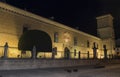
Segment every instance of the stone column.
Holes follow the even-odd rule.
[[[52,51],[52,59],[56,58],[55,57],[55,48],[53,48]]]
[[[87,54],[88,58],[89,60],[89,50]]]
[[[7,58],[8,47],[8,43],[6,42],[4,46],[4,58]]]
[[[93,43],[93,58],[96,59],[97,59],[97,46],[96,48],[95,43]]]
[[[81,52],[79,50],[78,55],[79,60],[81,57]]]
[[[76,56],[76,49],[74,49],[74,60]]]
[[[107,52],[106,45],[103,46],[104,50],[104,59],[107,59]]]
[[[57,55],[57,47],[54,47],[52,50],[52,59],[55,59],[55,55]]]
[[[96,59],[97,59],[97,54],[96,51],[97,53],[97,48],[93,48],[93,58]]]
[[[33,46],[33,51],[32,49],[33,54],[32,52],[33,58],[34,59],[36,59],[36,46]]]

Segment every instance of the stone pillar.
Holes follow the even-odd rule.
[[[93,48],[93,58],[96,59],[97,59],[97,52],[96,54],[97,48]]]
[[[95,43],[93,43],[93,59],[97,59],[97,46],[96,48]]]
[[[81,52],[79,50],[78,55],[79,60],[81,57]]]
[[[52,59],[56,58],[55,57],[56,54],[57,56],[57,47],[54,47],[52,50]]]
[[[33,46],[33,51],[32,49],[33,54],[32,52],[33,57],[31,58],[36,59],[36,46]]]
[[[89,60],[89,50],[87,54],[88,58]]]
[[[4,46],[4,58],[7,58],[8,47],[8,43],[6,42]]]
[[[103,45],[104,51],[104,59],[107,59],[107,52],[106,45]]]
[[[74,49],[74,59],[76,55],[76,49]]]
[[[53,48],[52,51],[52,59],[56,58],[55,57],[55,48]]]

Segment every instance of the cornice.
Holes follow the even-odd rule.
[[[96,17],[96,19],[102,19],[107,17],[111,17],[109,18],[113,19],[113,16],[111,14],[107,14],[105,15],[104,15]]]

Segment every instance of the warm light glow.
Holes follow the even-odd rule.
[[[100,53],[98,49],[97,51],[97,58],[99,58],[100,60],[101,56],[100,58]]]
[[[60,59],[58,58],[62,58],[62,52],[57,52],[57,55],[55,55],[55,58]]]
[[[31,55],[31,51],[25,51],[25,53],[22,53],[21,56],[23,58],[31,58],[32,54]]]
[[[1,53],[0,51],[0,56],[1,58],[4,54],[4,49],[5,48],[1,47],[0,48]]]
[[[69,42],[69,38],[66,38],[65,41],[66,43]]]
[[[13,48],[9,48],[8,51],[7,55],[8,53],[8,58],[20,58],[21,56],[21,51],[20,51],[17,49]]]
[[[52,53],[50,52],[40,52],[37,54],[37,58],[52,58]]]
[[[66,43],[70,41],[70,34],[67,32],[65,32],[64,35],[64,40]]]

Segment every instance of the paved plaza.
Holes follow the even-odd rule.
[[[120,75],[120,65],[116,64],[118,65],[111,65],[107,66],[104,68],[99,68],[99,67],[97,68],[89,66],[87,67],[80,67],[64,68],[54,68],[50,69],[52,68],[44,69],[39,69],[23,70],[12,70],[6,71],[4,70],[0,71],[0,77],[119,77]]]

